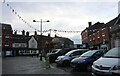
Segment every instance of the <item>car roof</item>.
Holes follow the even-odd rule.
[[[84,51],[89,49],[76,49],[74,50],[69,51],[69,54],[71,52],[72,53],[76,51],[81,51],[85,50]]]

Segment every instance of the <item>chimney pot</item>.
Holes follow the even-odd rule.
[[[92,26],[92,22],[88,22],[89,27],[91,27]]]

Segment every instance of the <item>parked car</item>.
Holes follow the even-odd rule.
[[[57,51],[62,49],[53,49],[52,48],[51,53],[55,53]]]
[[[117,70],[112,71],[112,76],[120,76],[120,66],[119,64],[119,69]]]
[[[57,64],[57,65],[61,65],[65,66],[69,65],[71,60],[77,57],[78,57],[85,52],[89,50],[87,49],[74,49],[76,50],[72,50],[65,54],[65,55],[60,56],[59,55],[55,61]]]
[[[120,47],[115,47],[117,48],[114,48],[110,50],[103,56],[99,59],[93,63],[92,68],[92,74],[95,75],[103,75],[101,76],[105,75],[109,75],[109,76],[113,74],[115,76],[120,76]]]
[[[58,58],[57,57],[65,54],[71,50],[72,49],[66,48],[62,49],[57,49],[59,50],[53,53],[48,53],[47,55],[49,58],[49,62],[51,63],[56,62],[54,61]]]
[[[74,68],[72,69],[77,69],[84,70],[91,71],[91,67],[94,61],[101,57],[105,52],[106,54],[106,50],[90,50],[84,53],[79,57],[72,60],[70,65],[72,65],[70,66]]]

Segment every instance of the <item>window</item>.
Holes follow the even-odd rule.
[[[99,51],[93,56],[97,57],[98,56],[102,56],[103,54],[103,52],[101,51]]]
[[[5,27],[2,28],[5,29]]]
[[[5,38],[9,38],[9,36],[5,36]]]
[[[5,46],[9,46],[9,41],[7,40],[5,40]]]
[[[21,43],[21,47],[27,47],[26,43]]]
[[[13,47],[19,47],[19,43],[13,43]]]
[[[98,35],[98,38],[100,38],[100,33],[101,32],[97,31]]]
[[[102,36],[103,37],[106,35],[103,33]]]

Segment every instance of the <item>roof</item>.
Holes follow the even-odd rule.
[[[120,19],[118,21],[119,16],[120,17],[120,13],[117,17],[105,24],[105,25],[109,27],[113,26],[116,22],[118,19],[117,25],[119,23],[120,25]]]
[[[10,24],[8,24],[0,23],[0,26],[2,26],[2,30],[4,28],[8,30],[12,30],[12,28]]]
[[[26,43],[32,38],[30,37],[34,37],[36,41],[40,40],[41,38],[45,40],[52,40],[52,38],[47,36],[34,35],[30,36],[25,35],[21,35],[17,34],[18,35],[13,34],[13,42],[18,43]]]
[[[27,43],[31,37],[29,36],[18,35],[14,35],[13,33],[13,43]]]
[[[82,33],[86,31],[87,29],[88,31],[88,27],[86,27],[81,33],[82,36]]]
[[[90,30],[98,29],[104,26],[104,23],[96,22],[98,23],[96,23],[88,28]]]
[[[74,43],[71,39],[63,37],[55,37],[53,38],[58,38],[59,40],[64,42],[65,43],[73,44]]]

